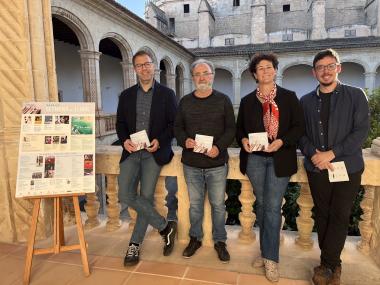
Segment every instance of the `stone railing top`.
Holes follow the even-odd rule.
[[[96,148],[96,173],[101,174],[119,174],[119,162],[122,150],[121,146],[112,146],[98,145]],[[362,177],[362,185],[367,185],[380,186],[380,157],[376,155],[369,149],[363,149],[363,153],[365,162],[365,170]],[[173,147],[174,152],[175,154],[172,161],[167,165],[164,166],[161,172],[161,176],[183,176],[183,173],[181,161],[181,156],[182,148],[178,147]],[[229,161],[229,169],[228,178],[231,179],[248,180],[247,176],[241,174],[239,167],[239,148],[229,148],[228,150],[230,158]],[[292,182],[303,182],[307,183],[307,178],[306,173],[303,167],[303,156],[299,154],[298,161],[298,172],[290,178]]]

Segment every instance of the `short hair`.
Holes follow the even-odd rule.
[[[321,51],[316,54],[313,60],[313,68],[315,68],[316,63],[320,60],[326,57],[331,57],[335,58],[336,62],[339,63],[340,63],[340,59],[338,53],[334,50],[330,48]]]
[[[145,50],[140,50],[136,52],[133,56],[132,61],[133,65],[135,65],[135,61],[136,57],[140,56],[144,56],[144,55],[148,56],[153,62],[153,58],[151,54],[149,54],[151,53]]]
[[[215,73],[215,69],[214,64],[210,61],[200,58],[202,59],[199,59],[193,62],[190,67],[191,74],[193,74],[193,71],[196,66],[200,64],[205,64],[209,66],[213,74]]]
[[[273,53],[258,53],[253,56],[249,65],[249,70],[252,75],[255,73],[256,73],[256,68],[260,61],[265,60],[270,61],[272,64],[275,70],[277,71],[279,62],[277,57],[278,56]]]

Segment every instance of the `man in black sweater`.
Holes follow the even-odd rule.
[[[212,212],[212,230],[215,249],[221,262],[228,262],[230,258],[226,245],[227,234],[225,228],[225,195],[228,157],[227,148],[232,143],[235,133],[235,121],[232,103],[226,95],[212,89],[214,77],[214,67],[212,63],[200,58],[191,65],[192,77],[196,90],[181,99],[174,126],[174,133],[178,143],[183,148],[182,160],[185,178],[189,194],[190,206],[190,242],[183,252],[184,258],[190,258],[201,245],[201,241],[203,236],[202,225],[204,210],[204,198],[207,190]],[[199,135],[206,136],[209,141],[209,145],[203,141],[198,139]]]

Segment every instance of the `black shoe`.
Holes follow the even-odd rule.
[[[136,265],[139,261],[139,246],[134,244],[130,244],[132,245],[129,245],[126,255],[124,259],[124,266],[131,266]]]
[[[226,247],[226,243],[224,242],[219,241],[214,244],[214,248],[216,251],[220,260],[224,263],[225,263],[229,262],[230,258],[230,256],[228,252]]]
[[[194,255],[197,250],[202,246],[202,242],[197,240],[197,238],[195,237],[190,237],[190,241],[188,245],[184,250],[183,253],[183,257],[185,258],[189,258]]]
[[[169,256],[172,252],[174,247],[175,237],[177,230],[177,226],[176,222],[173,221],[169,221],[165,229],[160,232],[160,234],[162,237],[164,241],[163,254],[165,256]]]

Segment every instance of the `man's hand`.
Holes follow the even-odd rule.
[[[326,169],[334,170],[330,162],[335,158],[335,155],[332,150],[326,151],[322,151],[316,150],[317,153],[312,156],[311,159],[311,160],[315,166],[321,170]]]
[[[269,152],[267,153],[274,152],[275,152],[282,147],[283,143],[283,141],[281,139],[277,139],[275,140],[270,144],[268,146],[265,150],[264,148],[264,152]]]
[[[152,153],[157,151],[159,147],[159,143],[157,139],[153,139],[151,142],[151,145],[145,149],[149,152]]]
[[[188,149],[193,149],[195,147],[196,143],[194,139],[188,138],[187,138],[185,142],[185,147]]]
[[[137,148],[135,144],[129,139],[128,139],[124,141],[123,145],[126,150],[130,153],[137,151]]]
[[[249,139],[248,138],[244,138],[241,140],[242,144],[242,145],[245,151],[249,153],[252,153],[252,149],[249,143]]]
[[[213,147],[205,154],[211,158],[214,158],[218,156],[219,154],[219,150],[217,146],[215,145],[211,146]]]

